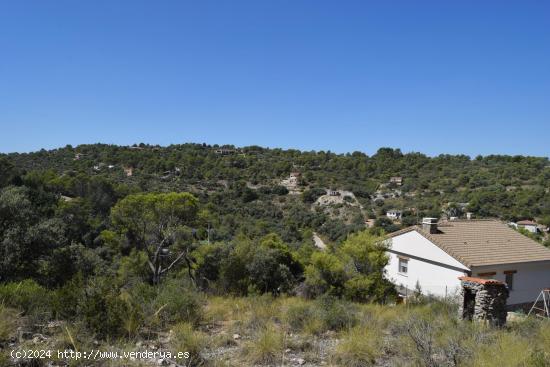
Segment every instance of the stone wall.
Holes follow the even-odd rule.
[[[460,277],[461,283],[461,290],[459,302],[459,317],[464,319],[487,322],[492,325],[499,326],[505,325],[507,314],[506,301],[509,295],[509,291],[505,283],[491,279],[487,279],[467,277]]]

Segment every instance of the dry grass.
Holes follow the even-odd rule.
[[[189,352],[189,358],[182,361],[187,366],[201,365],[204,361],[201,353],[207,345],[207,338],[205,334],[193,328],[192,324],[185,322],[180,322],[173,327],[171,331],[171,337],[170,346],[173,352]]]
[[[376,359],[383,355],[383,336],[379,329],[371,329],[361,326],[357,326],[341,334],[342,338],[336,347],[332,360],[335,363],[342,366],[356,367],[371,366],[375,364]]]
[[[19,322],[19,315],[17,311],[13,309],[6,307],[2,304],[0,304],[0,343],[7,341],[11,338],[15,337],[15,333]]]
[[[511,333],[499,333],[488,348],[488,345],[480,346],[475,351],[469,365],[476,367],[487,367],[518,366],[530,366],[534,364],[529,363],[534,352],[533,347],[527,340],[519,338],[518,335]]]
[[[283,357],[283,352],[285,348],[285,333],[273,323],[270,323],[263,326],[244,347],[244,354],[248,362],[252,364],[281,364]]]
[[[181,365],[236,366],[269,365],[293,365],[292,358],[302,358],[311,365],[366,366],[380,364],[396,366],[523,366],[527,367],[550,366],[550,322],[532,318],[518,320],[501,329],[475,323],[458,321],[452,308],[437,302],[411,306],[391,306],[351,303],[328,298],[310,300],[294,297],[262,297],[238,298],[210,297],[204,307],[204,316],[198,325],[188,322],[177,323],[170,327],[170,339],[166,339],[168,329],[153,329],[144,343],[154,342],[164,350],[189,352],[192,358],[179,361]],[[95,337],[82,322],[74,321],[42,332],[48,336],[48,347],[52,349],[70,349],[135,350],[137,339],[101,340],[99,345],[93,343]],[[0,305],[0,348],[12,337],[21,320],[17,311]],[[145,365],[140,361],[113,361],[103,365],[112,367]],[[8,364],[5,358],[0,353],[0,365]],[[20,346],[30,346],[32,341],[28,340]]]

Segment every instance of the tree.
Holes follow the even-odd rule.
[[[384,269],[389,259],[385,253],[387,249],[382,237],[372,235],[366,230],[349,236],[334,253],[320,252],[314,253],[311,258],[311,264],[306,267],[306,292],[311,296],[316,296],[325,293],[336,296],[342,296],[355,301],[365,301],[384,302],[395,293],[393,285],[383,277]]]
[[[50,218],[39,215],[36,206],[31,200],[32,192],[28,188],[9,186],[0,190],[0,280],[6,280],[38,276],[39,269],[48,263],[54,250],[67,244],[65,236],[65,224],[57,218]]]
[[[11,184],[20,184],[21,182],[18,171],[12,163],[7,159],[3,157],[0,157],[0,188],[4,187]]]
[[[141,193],[127,196],[116,204],[111,211],[111,216],[113,223],[118,230],[125,235],[128,243],[131,247],[147,252],[148,263],[151,273],[151,280],[153,284],[158,284],[163,276],[182,260],[186,262],[190,276],[193,280],[190,255],[192,238],[194,231],[191,227],[196,222],[198,209],[198,199],[188,193],[151,193],[145,194]]]
[[[343,286],[346,280],[346,274],[344,266],[342,262],[336,255],[324,252],[314,252],[311,257],[311,264],[306,267],[305,272],[306,279],[305,282],[307,296],[315,297],[325,293],[336,296],[341,296],[343,290]]]

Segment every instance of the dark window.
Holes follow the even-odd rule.
[[[408,268],[408,259],[400,258],[399,257],[398,271],[403,274],[407,274]]]
[[[505,274],[505,282],[507,285],[509,290],[513,290],[513,285],[514,273],[510,272]]]

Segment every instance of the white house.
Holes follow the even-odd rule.
[[[386,276],[404,293],[412,292],[418,283],[424,293],[442,296],[455,294],[460,286],[459,276],[470,276],[504,281],[508,285],[510,292],[507,304],[514,305],[533,302],[543,288],[550,288],[550,249],[519,233],[497,220],[458,220],[439,223],[433,218],[424,218],[422,226],[414,226],[393,233],[388,236],[389,262],[386,268]]]
[[[538,224],[532,221],[528,220],[521,220],[523,221],[519,221],[516,223],[517,227],[522,228],[532,233],[536,233],[539,231],[538,226]]]
[[[401,218],[402,214],[402,212],[398,210],[391,210],[386,213],[386,217],[393,220],[398,220]]]

